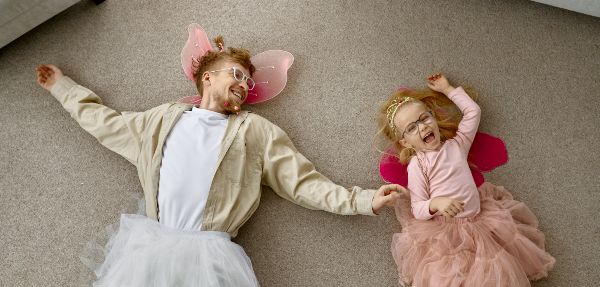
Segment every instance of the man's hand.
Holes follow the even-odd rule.
[[[379,188],[375,193],[372,203],[372,207],[374,214],[378,214],[380,209],[385,205],[392,206],[396,200],[400,198],[401,193],[407,193],[406,189],[400,185],[396,184],[387,184],[389,185],[384,185]]]
[[[440,92],[446,95],[448,95],[451,91],[455,89],[455,88],[450,85],[447,79],[444,75],[438,73],[436,74],[430,75],[427,80],[428,80],[427,84],[429,88],[435,91]]]
[[[50,91],[52,87],[63,75],[61,70],[55,66],[50,64],[51,65],[41,65],[36,68],[37,80],[38,84],[48,91]]]
[[[429,209],[432,214],[438,211],[442,212],[442,215],[448,218],[451,218],[464,211],[464,202],[459,201],[451,198],[445,197],[438,197],[432,199],[430,203]]]

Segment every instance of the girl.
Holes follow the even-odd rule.
[[[396,207],[399,219],[403,226],[402,232],[394,235],[392,243],[392,254],[397,264],[401,285],[426,286],[530,286],[529,281],[545,277],[554,264],[556,260],[544,250],[544,236],[537,228],[537,219],[525,205],[512,199],[510,193],[501,187],[485,183],[478,188],[474,181],[467,158],[480,121],[480,107],[460,88],[454,88],[443,75],[436,74],[429,77],[427,85],[432,91],[413,91],[404,89],[395,93],[380,110],[380,133],[393,144],[401,163],[408,164],[408,188],[410,192],[410,200],[399,200]],[[462,118],[456,107],[462,112]]]

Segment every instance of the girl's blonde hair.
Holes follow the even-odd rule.
[[[393,118],[391,119],[392,125],[390,127],[389,108],[401,99],[407,97],[414,99],[403,104],[399,107],[396,113],[402,112],[403,107],[407,105],[418,104],[422,104],[431,110],[438,124],[442,141],[453,138],[456,134],[462,115],[461,111],[458,108],[446,95],[429,89],[425,90],[419,90],[401,89],[391,95],[379,110],[378,117],[378,129],[377,137],[383,138],[386,143],[386,147],[382,149],[384,152],[393,147],[394,154],[402,164],[408,164],[410,160],[415,154],[415,150],[411,148],[407,148],[400,144],[400,135],[397,128],[393,128]],[[465,89],[472,99],[476,100],[475,94],[469,89]]]

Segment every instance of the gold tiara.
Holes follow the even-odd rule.
[[[416,100],[414,98],[410,97],[399,97],[401,98],[394,99],[387,109],[387,117],[390,129],[391,128],[394,132],[395,130],[394,119],[397,111],[400,106],[408,102]]]

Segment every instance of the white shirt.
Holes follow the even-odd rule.
[[[163,151],[163,157],[160,169],[158,200],[159,210],[159,221],[166,226],[182,230],[201,230],[202,216],[215,172],[222,139],[226,129],[228,116],[223,114],[204,109],[194,108],[190,111],[185,111],[168,136]]]

